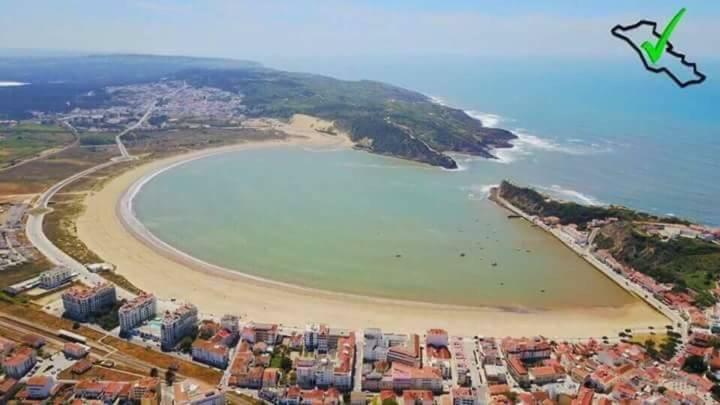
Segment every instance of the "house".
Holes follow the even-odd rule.
[[[82,359],[74,364],[71,369],[72,373],[76,374],[78,375],[83,374],[93,367],[93,363],[90,360],[86,359]]]
[[[263,373],[262,382],[262,388],[275,388],[277,385],[278,380],[279,382],[280,374],[279,369],[275,368],[266,368]]]
[[[565,376],[565,372],[561,367],[557,366],[542,366],[538,367],[533,367],[528,370],[528,375],[530,382],[537,385],[541,385],[551,383],[557,381],[561,379]]]
[[[147,403],[152,404],[160,404],[161,400],[161,386],[159,378],[149,377],[145,377],[131,384],[129,398],[133,401],[145,404]]]
[[[8,403],[11,398],[15,395],[17,391],[21,386],[16,379],[10,378],[5,378],[4,380],[0,380],[0,404]]]
[[[403,393],[403,401],[404,405],[434,405],[434,396],[432,392],[427,390],[404,390]]]
[[[4,357],[5,356],[9,353],[17,346],[16,343],[10,340],[0,337],[0,357]]]
[[[63,353],[68,357],[75,359],[80,359],[86,356],[89,351],[88,347],[77,343],[69,342],[65,342],[63,349]]]
[[[34,334],[27,334],[21,337],[21,339],[23,343],[30,347],[34,349],[38,349],[45,345],[46,344],[46,340],[42,337]]]

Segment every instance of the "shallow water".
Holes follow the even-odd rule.
[[[134,203],[136,214],[151,232],[170,244],[205,261],[266,278],[302,286],[366,295],[451,304],[539,309],[569,307],[619,306],[634,301],[630,296],[551,237],[520,220],[507,218],[507,213],[486,199],[488,187],[504,178],[507,165],[461,157],[463,170],[447,171],[356,151],[309,151],[294,146],[236,152],[191,162],[158,175],[138,194]]]

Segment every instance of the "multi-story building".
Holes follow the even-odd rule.
[[[244,328],[242,334],[242,339],[250,343],[254,343],[263,342],[269,345],[273,346],[276,344],[278,336],[278,325],[274,324],[269,324],[251,323]]]
[[[216,343],[212,341],[197,339],[192,346],[192,356],[193,360],[219,368],[224,369],[228,366],[229,360],[229,351],[228,347],[220,343]]]
[[[156,316],[157,308],[157,302],[156,297],[152,294],[146,293],[142,293],[135,298],[129,301],[119,308],[118,314],[121,332],[127,332],[135,328],[148,320],[152,319]]]
[[[26,388],[28,395],[28,399],[40,400],[48,398],[50,396],[54,386],[55,386],[55,379],[51,376],[39,376],[34,376],[28,379],[26,383]]]
[[[551,353],[551,348],[549,343],[544,338],[538,337],[533,338],[506,338],[502,340],[501,347],[506,356],[516,357],[523,361],[535,361],[549,358]]]
[[[295,361],[296,381],[297,385],[304,389],[308,389],[315,386],[315,377],[316,359],[298,359]]]
[[[69,281],[72,277],[72,273],[69,268],[61,267],[56,267],[52,269],[41,273],[40,278],[40,287],[46,289],[52,289],[57,287]]]
[[[100,314],[114,305],[116,301],[116,291],[114,285],[108,283],[104,283],[93,287],[74,287],[63,293],[62,297],[64,309],[67,316],[73,319],[81,321],[86,321],[91,315]]]
[[[229,332],[236,338],[239,334],[239,317],[235,315],[225,314],[221,319],[221,327]]]
[[[452,395],[453,405],[479,405],[479,401],[477,395],[473,393],[472,389],[468,387],[454,387],[452,390]]]
[[[161,348],[164,350],[172,350],[182,338],[191,334],[196,327],[198,322],[198,308],[191,304],[186,304],[172,312],[168,311],[164,314],[161,325]]]
[[[321,324],[319,328],[317,337],[318,341],[317,347],[317,351],[321,353],[327,353],[329,349],[330,329],[327,325]]]
[[[387,361],[394,363],[397,362],[414,367],[420,367],[422,361],[421,357],[420,340],[418,334],[412,334],[409,338],[407,344],[402,346],[401,345],[390,347],[387,353]]]
[[[319,325],[315,324],[306,325],[303,337],[304,337],[304,346],[307,351],[314,351],[318,345],[318,341]]]
[[[338,341],[337,362],[333,376],[333,387],[341,391],[351,391],[353,387],[353,370],[355,358],[356,343],[354,331],[347,338],[342,338]]]
[[[129,382],[111,381],[100,381],[92,379],[86,379],[80,381],[75,385],[74,390],[75,399],[83,399],[98,400],[104,403],[122,403],[130,398],[131,385]]]
[[[443,389],[443,380],[439,371],[430,367],[418,368],[399,363],[393,363],[390,373],[392,384],[392,389],[396,391],[413,390],[427,390],[436,393],[441,393]],[[381,389],[384,388],[381,383]]]
[[[448,332],[442,329],[431,329],[427,331],[426,343],[437,348],[444,347],[448,347],[449,341]]]
[[[34,350],[28,347],[20,347],[7,356],[2,363],[3,369],[8,377],[19,379],[23,377],[36,363],[36,355]]]

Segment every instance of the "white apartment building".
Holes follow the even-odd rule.
[[[116,291],[114,285],[106,283],[91,287],[75,287],[70,289],[62,294],[63,305],[66,313],[71,318],[82,321],[86,321],[90,315],[101,313],[113,305],[116,301]]]
[[[161,327],[161,346],[163,350],[172,350],[182,338],[190,334],[196,326],[198,322],[198,308],[191,304],[186,304],[172,312],[166,312],[162,320]]]
[[[153,294],[143,293],[120,307],[118,314],[121,332],[127,332],[135,328],[144,322],[155,317],[157,310],[157,302],[156,298]]]
[[[56,267],[52,269],[41,273],[40,278],[40,287],[46,289],[52,289],[57,287],[69,281],[72,277],[72,272],[68,268],[62,267]]]

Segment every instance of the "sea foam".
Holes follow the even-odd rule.
[[[551,185],[550,187],[542,186],[537,187],[553,197],[563,200],[575,202],[580,204],[598,206],[606,205],[604,202],[590,195],[582,193],[578,191],[562,187],[558,185]]]

